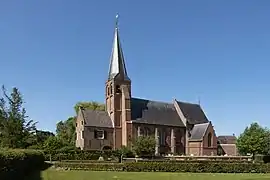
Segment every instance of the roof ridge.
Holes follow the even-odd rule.
[[[195,124],[194,126],[203,125],[210,124],[210,122],[206,122],[206,123]]]
[[[178,102],[192,105],[196,105],[200,106],[200,104],[188,102],[184,101],[180,101],[176,99],[175,98],[176,102]]]
[[[143,98],[132,97],[131,99],[139,100],[143,100],[153,102],[160,103],[173,105],[174,104],[170,102],[166,102],[159,100],[154,100]]]
[[[237,137],[234,135],[220,135],[217,137],[223,137],[221,136],[226,137]]]

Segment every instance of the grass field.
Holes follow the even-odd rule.
[[[180,180],[236,180],[265,180],[270,179],[270,174],[202,174],[182,173],[167,173],[149,172],[143,173],[121,172],[102,172],[80,171],[59,171],[51,169],[42,172],[41,175],[40,180]],[[36,180],[36,178],[32,179]]]

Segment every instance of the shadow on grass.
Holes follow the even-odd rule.
[[[42,171],[43,171],[51,167],[52,165],[52,164],[45,162],[42,168],[41,169],[34,172],[22,178],[22,180],[42,180],[42,176],[41,175]]]

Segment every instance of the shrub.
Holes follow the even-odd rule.
[[[44,163],[44,155],[41,151],[31,150],[23,150],[15,149],[13,150],[0,150],[0,179],[16,179],[32,172],[43,167]]]
[[[74,170],[77,169],[83,170],[102,171],[116,171],[139,172],[143,171],[146,172],[188,172],[197,173],[201,172],[206,173],[270,173],[270,165],[266,164],[252,163],[230,163],[222,162],[224,163],[208,162],[202,162],[190,163],[184,162],[180,163],[170,162],[140,162],[136,163],[56,163],[54,167],[59,167],[61,168]]]
[[[220,160],[208,160],[210,159],[206,160],[195,160],[197,159],[193,160],[176,160],[162,159],[158,159],[148,160],[142,159],[144,160],[137,160],[137,162],[145,162],[145,163],[147,162],[152,163],[156,162],[165,163],[227,163],[225,164],[230,163],[254,163],[251,161],[247,161],[231,160],[226,160],[228,161]]]
[[[124,164],[118,163],[56,163],[53,165],[57,168],[61,168],[73,170],[82,170],[99,171],[123,171],[124,167]]]
[[[155,152],[155,148],[156,142],[155,138],[151,136],[139,136],[135,141],[133,145],[133,149],[136,155],[140,156],[140,157],[144,156],[145,157],[149,157],[154,156]]]
[[[135,156],[132,150],[125,146],[122,146],[122,147],[113,152],[113,155],[118,158],[119,162],[121,161],[121,157],[126,158],[134,158]]]
[[[263,158],[263,162],[266,163],[270,163],[270,155],[265,155]]]

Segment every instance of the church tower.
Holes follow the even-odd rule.
[[[131,81],[128,76],[125,64],[124,57],[120,41],[118,23],[118,14],[116,17],[116,22],[114,34],[113,45],[110,60],[110,64],[109,69],[108,78],[106,82],[106,109],[111,119],[114,124],[114,147],[117,148],[122,146],[122,145],[126,146],[128,138],[127,137],[127,124],[126,122],[131,120],[130,102],[131,96]]]

